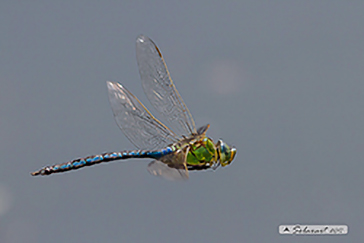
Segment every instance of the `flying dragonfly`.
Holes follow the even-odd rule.
[[[186,180],[189,176],[188,171],[199,171],[227,166],[232,162],[237,152],[236,148],[228,145],[221,140],[214,143],[212,139],[206,136],[206,132],[210,125],[203,126],[196,130],[194,121],[190,112],[178,92],[171,78],[162,54],[154,42],[146,36],[140,35],[136,41],[136,56],[144,92],[152,105],[166,121],[167,126],[154,117],[136,97],[121,84],[108,81],[107,85],[110,104],[117,124],[128,139],[136,146],[138,150],[126,150],[118,152],[109,152],[76,159],[67,162],[44,167],[30,174],[34,176],[41,175],[48,175],[73,170],[100,163],[133,158],[150,158],[154,160],[148,164],[148,170],[151,174],[172,180]]]

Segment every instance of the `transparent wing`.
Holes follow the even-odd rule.
[[[153,175],[156,176],[161,177],[168,180],[174,181],[183,180],[187,180],[188,178],[188,174],[185,169],[172,168],[160,161],[156,160],[155,160],[148,164],[148,172]]]
[[[147,149],[151,150],[161,148],[168,144],[173,143],[177,141],[176,136],[173,132],[154,117],[135,96],[119,83],[107,82],[108,91],[110,104],[117,124],[129,140],[139,149]]]
[[[155,108],[164,118],[167,121],[170,128],[179,135],[189,135],[193,133],[196,133],[195,124],[191,114],[178,92],[171,78],[168,70],[161,53],[153,41],[147,37],[141,35],[137,38],[136,45],[136,53],[138,65],[144,91],[150,102]]]
[[[186,180],[189,178],[188,171],[186,164],[186,157],[188,152],[188,148],[187,147],[184,151],[180,150],[179,150],[175,153],[167,155],[163,157],[159,160],[155,160],[148,164],[148,172],[152,174],[153,175],[161,177],[168,180],[175,180],[173,181],[182,180]]]

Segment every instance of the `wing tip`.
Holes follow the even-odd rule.
[[[106,81],[108,89],[111,90],[115,90],[117,86],[119,88],[120,88],[124,87],[119,83],[117,82],[107,81]]]
[[[149,39],[149,38],[145,36],[142,34],[141,34],[137,37],[137,41],[136,39],[137,43],[142,43]]]

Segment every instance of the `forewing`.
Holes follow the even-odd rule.
[[[129,140],[139,149],[147,149],[151,150],[161,148],[176,141],[176,135],[153,116],[134,95],[119,83],[107,82],[108,91],[110,104],[117,124]]]
[[[195,125],[193,118],[174,85],[162,55],[158,48],[152,40],[145,36],[141,35],[137,38],[136,45],[136,52],[138,65],[144,91],[150,102],[163,117],[171,129],[178,135],[189,135],[196,132]]]

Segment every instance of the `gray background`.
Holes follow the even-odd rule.
[[[0,112],[1,153],[0,188],[0,243],[35,242],[271,242],[360,242],[364,237],[363,157],[364,143],[364,73],[363,69],[364,53],[364,2],[358,1],[98,1],[4,1],[0,2]],[[108,100],[105,80],[121,82],[149,107],[149,103],[143,93],[135,59],[135,38],[142,33],[151,37],[161,49],[177,87],[199,126],[211,123],[208,135],[216,140],[220,138],[238,148],[238,154],[230,167],[211,172],[192,173],[189,181],[182,183],[170,182],[153,177],[145,170],[149,160],[133,160],[102,165],[48,177],[31,177],[28,173],[44,166],[96,153],[134,148],[115,124]],[[348,236],[280,236],[277,231],[279,224],[346,224],[350,227]]]

